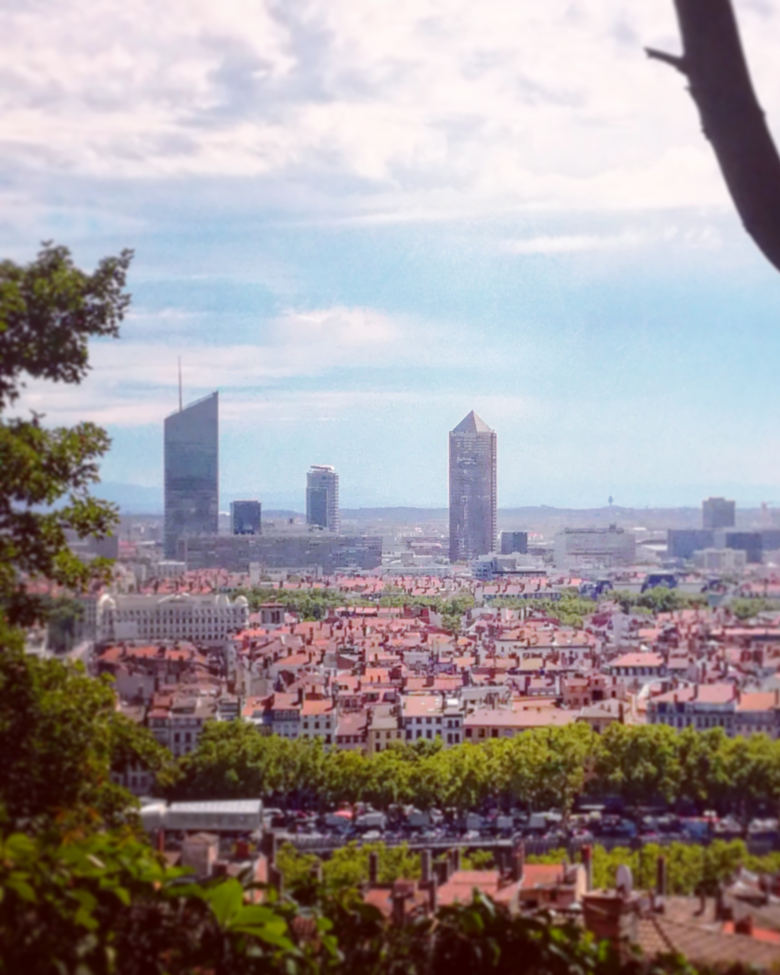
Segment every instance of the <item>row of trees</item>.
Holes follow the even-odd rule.
[[[341,606],[429,607],[442,614],[444,627],[454,632],[459,630],[463,615],[476,604],[473,595],[466,592],[450,596],[427,597],[411,596],[400,590],[387,589],[377,600],[334,588],[284,590],[268,586],[244,591],[253,609],[263,602],[274,601],[283,604],[287,610],[310,620],[322,619],[334,608]],[[576,589],[563,590],[559,600],[541,599],[526,600],[513,596],[498,596],[489,604],[493,607],[542,612],[566,626],[582,628],[588,616],[596,610],[597,604],[591,597],[579,595]],[[706,594],[683,593],[660,585],[640,594],[622,590],[607,591],[603,598],[616,602],[623,612],[650,615],[655,613],[706,607],[708,603]],[[728,605],[739,619],[749,619],[764,610],[778,609],[780,603],[767,599],[735,598]]]
[[[667,889],[670,894],[689,895],[700,893],[714,894],[721,883],[729,880],[740,866],[761,873],[774,873],[780,870],[780,853],[774,852],[762,855],[751,855],[742,840],[716,841],[708,845],[671,843],[663,847],[652,843],[635,850],[624,847],[606,848],[597,844],[592,847],[592,884],[597,889],[614,889],[618,867],[622,864],[630,867],[638,889],[650,890],[655,886],[657,858],[662,854],[666,860]],[[381,842],[358,844],[353,842],[340,847],[322,861],[316,854],[300,852],[290,843],[283,844],[277,853],[276,863],[282,873],[285,889],[307,904],[321,884],[329,892],[357,886],[367,881],[369,873],[369,857],[372,852],[377,855],[379,883],[388,884],[401,877],[419,879],[421,875],[420,854],[409,849],[407,845],[388,846]],[[475,850],[461,857],[462,869],[483,869],[494,865],[492,852]],[[561,848],[542,855],[528,855],[527,862],[559,864],[570,860],[568,852]]]
[[[389,587],[377,598],[371,598],[329,586],[306,589],[285,589],[268,586],[261,586],[239,592],[247,597],[251,609],[256,610],[261,603],[274,602],[283,605],[286,610],[296,614],[307,620],[321,620],[333,609],[346,606],[362,606],[431,608],[443,615],[445,624],[451,629],[456,629],[463,614],[474,606],[474,596],[465,592],[450,596],[411,596],[399,588]]]
[[[687,800],[698,808],[734,813],[744,820],[780,800],[780,743],[764,735],[730,739],[719,729],[678,731],[666,726],[629,726],[613,723],[600,736],[583,723],[528,731],[514,737],[443,749],[440,742],[401,744],[368,757],[359,751],[326,750],[318,740],[291,740],[265,736],[248,723],[207,724],[197,749],[168,768],[160,779],[170,797],[180,798],[261,796],[270,801],[319,807],[362,800],[384,809],[396,803],[413,803],[421,808],[450,807],[462,813],[490,804],[570,812],[576,799],[584,794],[620,797],[633,810],[651,802]]]

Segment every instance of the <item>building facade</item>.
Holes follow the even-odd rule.
[[[572,567],[595,566],[607,568],[618,565],[632,564],[636,558],[636,548],[635,537],[633,533],[615,525],[611,525],[607,528],[588,528],[584,529],[566,528],[555,536],[555,564],[559,567]]]
[[[231,503],[231,531],[233,535],[256,535],[261,533],[261,503],[256,500],[239,500]]]
[[[99,641],[136,640],[152,641],[185,639],[198,643],[222,643],[229,635],[246,627],[249,617],[249,608],[245,596],[238,596],[232,601],[225,595],[192,595],[185,592],[163,596],[132,594],[104,594],[97,603],[97,637]]]
[[[702,528],[712,530],[720,528],[729,528],[735,526],[735,501],[719,497],[711,497],[702,501]]]
[[[164,492],[165,496],[164,551],[166,559],[175,559],[178,539],[187,535],[218,532],[218,393],[215,392],[170,415],[164,420]]]
[[[497,496],[497,434],[472,410],[449,434],[449,519],[450,525],[449,554],[451,562],[467,561],[492,552],[496,541]]]
[[[668,529],[667,534],[667,553],[670,558],[687,560],[693,557],[694,552],[713,547],[714,543],[714,532],[710,529]]]
[[[340,527],[339,500],[339,477],[333,466],[328,465],[312,465],[307,474],[306,499],[306,520],[308,525],[317,526],[329,531],[338,532]]]
[[[510,555],[514,553],[526,554],[528,550],[528,533],[525,531],[501,531],[500,553],[504,555]]]
[[[222,568],[237,572],[249,572],[253,564],[272,569],[320,570],[327,573],[338,570],[366,570],[378,568],[382,563],[382,535],[350,535],[319,531],[305,531],[236,536],[215,534],[185,537],[179,541],[178,555],[189,569]]]

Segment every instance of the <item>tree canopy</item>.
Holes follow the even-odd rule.
[[[71,427],[46,427],[39,413],[26,418],[7,414],[19,398],[29,378],[74,384],[81,382],[88,372],[88,344],[90,337],[116,336],[130,298],[123,290],[132,253],[126,249],[119,256],[105,258],[91,275],[76,267],[67,248],[46,243],[32,263],[23,266],[8,260],[0,262],[0,607],[7,623],[28,625],[42,613],[42,599],[29,590],[28,579],[38,578],[73,587],[83,587],[102,563],[86,566],[66,546],[66,532],[71,529],[80,537],[108,534],[117,517],[113,506],[93,500],[88,489],[98,478],[97,461],[110,446],[106,432],[92,423],[84,422]]]

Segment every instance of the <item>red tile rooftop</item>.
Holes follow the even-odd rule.
[[[339,718],[336,730],[337,737],[352,736],[358,736],[364,734],[366,730],[368,719],[368,713],[364,710],[344,713],[343,712]]]
[[[780,706],[780,695],[774,691],[768,692],[742,692],[736,708],[737,712],[752,711],[766,711],[771,710]]]
[[[503,709],[478,709],[464,719],[464,727],[473,729],[482,728],[499,727],[521,729],[525,728],[567,725],[575,721],[577,715],[573,712],[553,707],[541,707],[534,710],[527,708],[515,710]]]
[[[661,655],[650,652],[631,652],[624,654],[613,660],[609,661],[609,667],[660,667],[665,662]]]
[[[301,712],[302,716],[311,716],[325,714],[333,711],[333,702],[329,699],[305,699],[301,707]]]

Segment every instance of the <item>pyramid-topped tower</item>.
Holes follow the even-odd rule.
[[[449,434],[449,499],[450,533],[449,549],[451,562],[467,561],[495,550],[497,509],[497,439],[495,433],[472,409]]]

